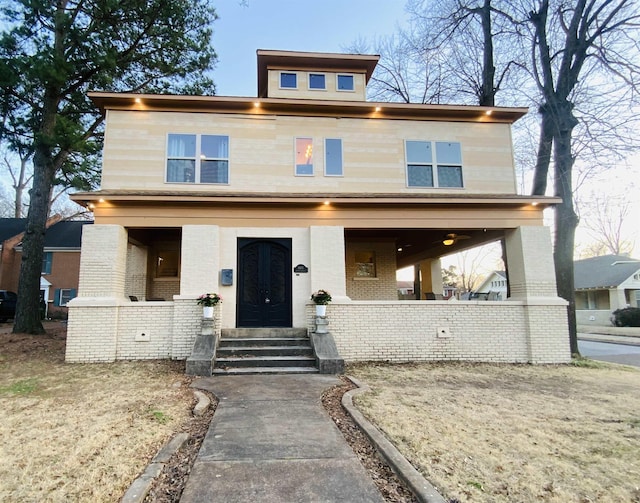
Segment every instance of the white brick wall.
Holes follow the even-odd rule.
[[[440,360],[461,360],[495,362],[563,363],[570,360],[565,306],[556,304],[549,306],[537,305],[532,307],[520,302],[477,302],[403,301],[393,302],[361,301],[350,303],[332,303],[328,307],[329,330],[333,335],[341,355],[348,361],[360,361],[375,360],[396,362]],[[308,305],[307,312],[309,327],[313,331],[314,305]],[[437,337],[438,328],[447,328],[450,334],[448,338]]]

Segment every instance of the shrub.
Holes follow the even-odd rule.
[[[612,324],[617,327],[640,327],[640,308],[634,307],[628,307],[614,311],[611,318]]]

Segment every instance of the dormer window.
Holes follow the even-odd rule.
[[[292,72],[280,72],[280,87],[288,89],[297,89],[297,74]]]
[[[355,91],[354,80],[354,76],[345,74],[337,74],[337,91]]]
[[[309,75],[309,89],[320,90],[326,90],[326,81],[325,74],[311,73]]]

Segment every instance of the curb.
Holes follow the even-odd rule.
[[[120,501],[120,503],[142,503],[148,494],[156,477],[158,477],[166,464],[175,453],[180,450],[190,437],[189,433],[183,432],[176,435],[171,439],[161,448],[148,465],[144,472],[134,480]],[[193,409],[194,416],[202,416],[209,408],[211,401],[207,395],[200,391],[194,391],[194,395],[197,400],[197,402]]]
[[[353,404],[353,397],[370,390],[368,386],[349,376],[345,376],[359,388],[344,393],[342,400],[342,405],[356,423],[365,433],[381,456],[385,459],[396,474],[404,481],[415,496],[422,503],[446,503],[445,499],[438,493],[437,489],[420,474],[385,436],[371,423],[365,417]]]

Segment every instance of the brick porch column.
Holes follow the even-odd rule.
[[[339,226],[310,226],[310,271],[311,290],[315,291],[322,288],[330,292],[334,301],[343,300],[348,300],[346,293],[345,243],[344,236],[344,228]]]
[[[117,225],[88,225],[83,229],[79,279],[78,296],[69,303],[69,316],[66,349],[66,360],[70,362],[107,362],[115,360],[118,328],[118,306],[124,302],[128,235],[124,227]]]
[[[525,327],[529,352],[530,363],[562,363],[570,360],[566,301],[557,296],[555,274],[549,228],[541,226],[523,226],[505,233],[506,248],[511,296],[507,299],[520,301],[524,304],[525,316]]]

